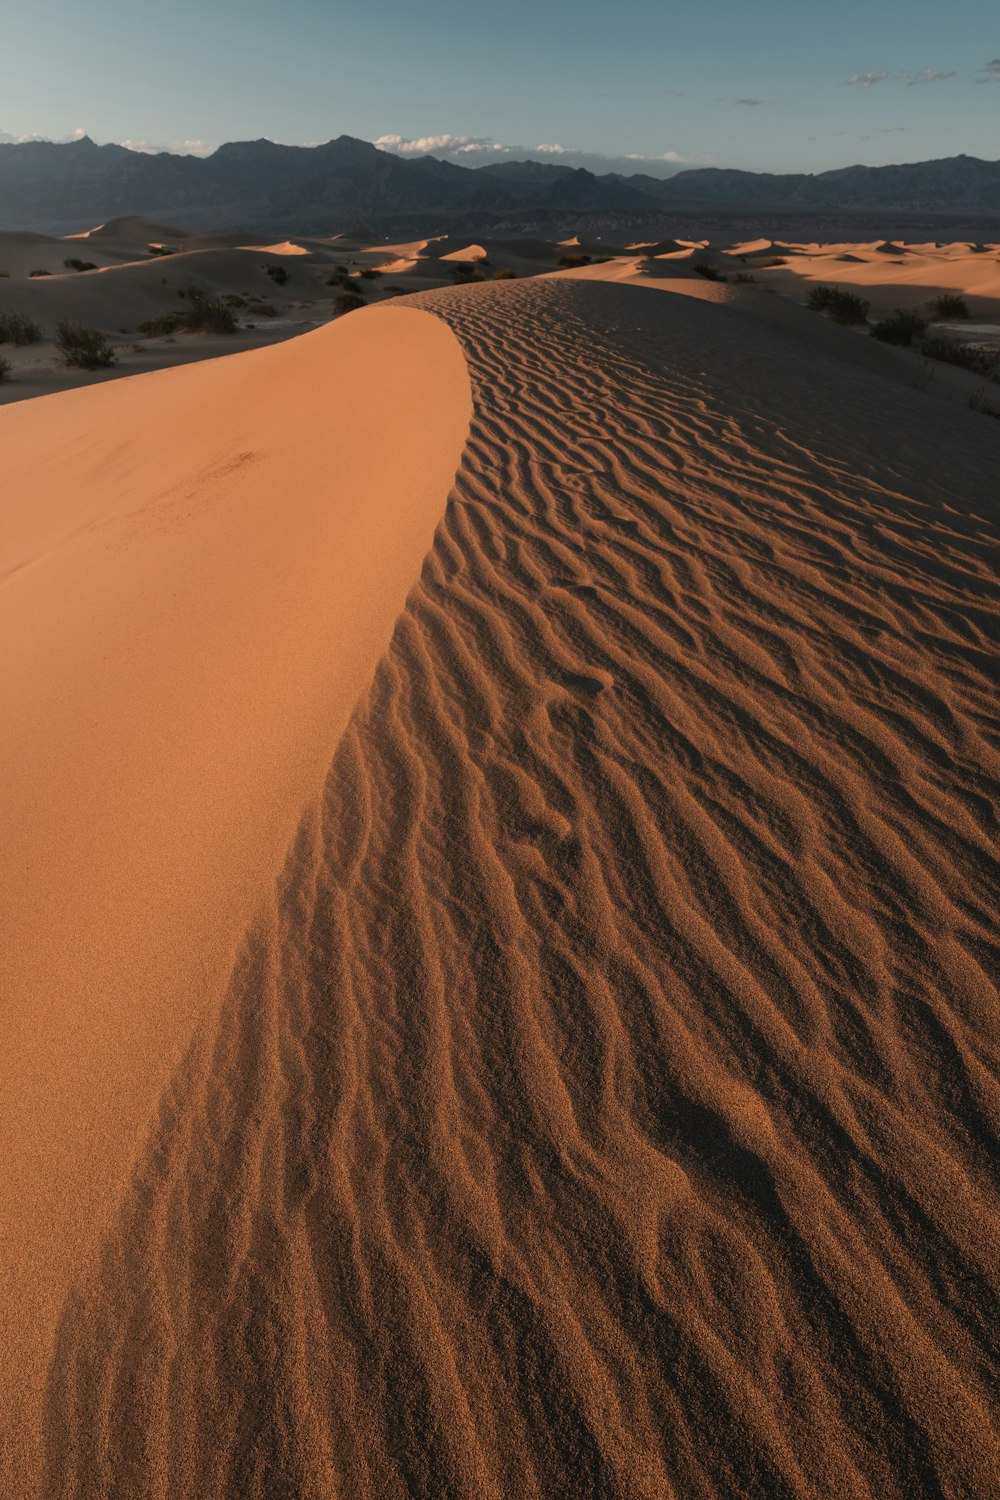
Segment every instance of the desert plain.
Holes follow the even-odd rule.
[[[563,1500],[984,1500],[1000,1492],[997,1428],[997,561],[1000,386],[987,372],[1000,340],[1000,244],[812,243],[250,240],[127,219],[68,238],[0,232],[0,314],[30,320],[39,337],[0,349],[10,368],[0,386],[3,858],[0,1327],[0,1494],[24,1500]],[[61,364],[52,337],[64,320],[100,330],[117,362],[90,372]],[[808,302],[815,286],[862,297],[868,310],[845,327]],[[184,331],[192,293],[230,310],[228,332]],[[900,310],[928,326],[902,345],[868,335]],[[980,353],[963,364],[924,352],[932,336]]]

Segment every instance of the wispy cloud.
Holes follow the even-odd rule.
[[[687,157],[673,150],[653,154],[638,152],[611,155],[587,151],[558,142],[544,142],[533,146],[515,143],[502,143],[492,138],[443,132],[417,137],[408,137],[398,133],[385,133],[373,142],[379,148],[404,157],[428,154],[467,165],[489,164],[494,161],[530,159],[556,161],[561,165],[576,168],[582,167],[597,174],[647,167],[651,172],[667,175],[665,169],[686,163],[701,162],[702,158]]]
[[[1000,58],[996,58],[987,63],[977,71],[975,78],[975,82],[979,84],[994,82],[1000,82]]]
[[[942,70],[925,67],[916,72],[904,68],[893,72],[887,69],[854,75],[843,81],[844,86],[855,86],[868,89],[876,84],[888,81],[901,83],[908,87],[938,82],[957,77],[959,71],[955,69]]]
[[[925,68],[919,72],[907,78],[907,87],[946,80],[957,76],[957,70],[953,69],[945,71],[936,70]]]
[[[411,155],[432,154],[438,152],[468,155],[480,152],[503,153],[513,149],[490,139],[443,133],[413,138],[406,138],[397,134],[388,134],[381,136],[374,141],[375,146],[398,154]]]
[[[204,156],[209,154],[215,149],[203,140],[188,140],[181,142],[152,142],[145,140],[134,140],[128,139],[118,143],[128,149],[143,154],[166,154]]]
[[[31,142],[45,142],[57,144],[67,144],[83,138],[88,134],[83,127],[79,127],[69,135],[57,138],[35,133],[28,133],[14,134],[0,130],[0,144],[23,144]]]
[[[869,72],[862,74],[856,74],[844,81],[844,86],[857,86],[863,88],[868,88],[887,80],[890,76],[889,70],[883,70],[876,72]]]

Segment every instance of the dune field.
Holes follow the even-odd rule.
[[[607,262],[562,266],[560,247],[527,247],[518,278],[456,286],[426,268],[515,252],[431,241],[379,251],[408,295],[268,347],[10,404],[2,411],[4,716],[1,732],[9,934],[0,979],[8,1025],[0,1082],[6,1232],[0,1250],[0,1495],[59,1500],[983,1500],[1000,1492],[997,1416],[998,1209],[997,490],[1000,426],[944,378],[921,385],[909,357],[798,307],[811,280],[863,284],[895,308],[900,254],[809,246],[739,287],[694,273],[696,257],[750,270],[775,247],[625,246]],[[977,321],[1000,321],[998,251],[914,252],[912,294],[963,287]],[[317,250],[287,245],[186,250],[171,260],[270,255],[318,281]],[[169,273],[126,261],[75,277],[70,290]],[[55,275],[17,296],[60,298]]]

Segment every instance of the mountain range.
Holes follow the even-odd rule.
[[[933,161],[877,167],[857,165],[815,174],[774,174],[712,168],[687,169],[663,180],[646,174],[604,174],[536,161],[507,161],[470,169],[429,156],[405,159],[347,135],[313,147],[280,145],[265,139],[224,144],[207,157],[141,153],[117,144],[99,145],[87,136],[68,143],[32,142],[0,144],[0,227],[68,234],[125,213],[178,220],[194,228],[244,228],[301,233],[386,232],[404,224],[411,233],[432,232],[441,227],[519,227],[568,213],[630,220],[675,210],[836,212],[895,211],[906,213],[1000,215],[1000,163],[963,155]]]

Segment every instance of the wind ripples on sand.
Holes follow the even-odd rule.
[[[49,1488],[53,1500],[459,1497],[474,1500],[984,1497],[1000,1491],[990,1394],[997,1313],[995,960],[997,720],[990,670],[996,599],[987,504],[991,424],[840,370],[815,371],[804,352],[762,335],[756,350],[727,311],[632,288],[564,280],[469,288],[421,297],[463,340],[477,393],[472,433],[434,548],[290,856],[271,909],[249,935],[218,1024],[175,1078],[100,1275],[66,1306],[49,1394]]]

